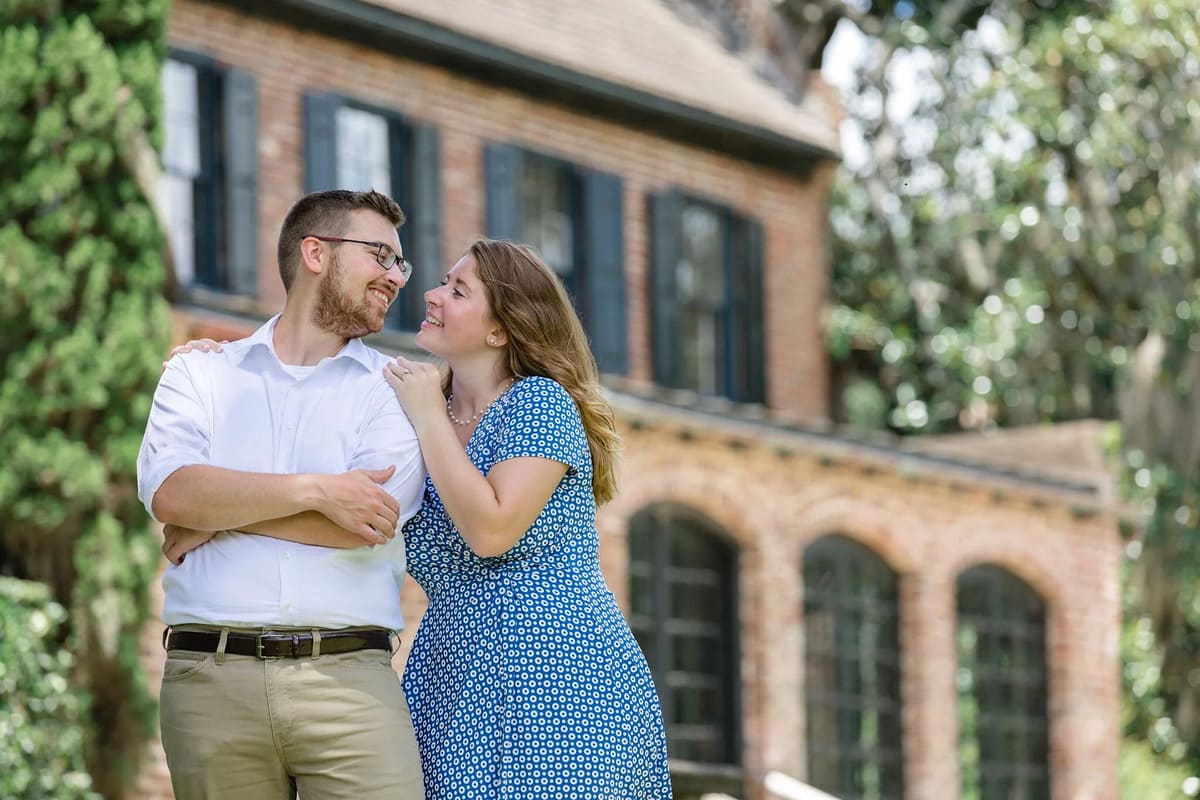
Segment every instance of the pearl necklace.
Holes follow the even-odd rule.
[[[458,426],[465,427],[474,423],[512,387],[516,379],[514,375],[507,383],[498,395],[490,402],[475,412],[469,419],[465,420],[460,419],[454,412],[452,408],[453,394],[450,394],[446,399],[446,408],[448,416],[452,423]]]

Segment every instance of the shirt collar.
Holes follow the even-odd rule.
[[[227,346],[236,362],[240,364],[251,352],[264,350],[278,361],[279,357],[274,348],[273,335],[281,314],[277,314],[246,338]],[[357,363],[369,372],[374,369],[369,349],[358,337],[350,340],[332,359],[348,358]]]

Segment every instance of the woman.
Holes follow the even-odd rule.
[[[495,797],[669,798],[670,792],[663,722],[647,664],[599,570],[595,509],[614,495],[618,441],[610,408],[600,395],[596,366],[579,321],[557,276],[531,249],[507,242],[482,240],[474,243],[437,288],[426,293],[427,314],[415,341],[450,367],[444,378],[435,366],[397,358],[385,375],[417,430],[429,473],[422,510],[404,528],[410,573],[427,592],[430,601],[405,670],[404,685],[416,726],[429,798]]]
[[[601,396],[596,366],[580,323],[557,276],[531,249],[508,242],[481,240],[473,243],[437,288],[426,293],[427,313],[415,341],[449,365],[445,376],[434,365],[397,358],[384,373],[416,429],[429,473],[422,509],[403,527],[409,570],[430,599],[404,673],[404,685],[418,739],[428,798],[669,798],[671,794],[663,720],[648,666],[599,569],[595,507],[613,497],[618,440],[611,410]]]

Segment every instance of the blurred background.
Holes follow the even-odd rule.
[[[620,494],[599,515],[603,569],[651,664],[667,720],[676,797],[763,800],[1152,800],[1200,795],[1200,202],[1200,14],[1191,0],[455,0],[2,0],[0,59],[0,798],[171,798],[154,704],[161,668],[158,531],[135,496],[134,461],[163,357],[174,343],[246,335],[283,306],[273,247],[286,209],[307,190],[371,187],[392,194],[410,216],[399,235],[416,272],[373,346],[410,356],[426,290],[478,235],[531,242],[561,275],[585,324],[626,443]],[[414,630],[426,600],[410,581],[403,602]]]

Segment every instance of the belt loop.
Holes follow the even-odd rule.
[[[225,661],[226,649],[229,633],[229,628],[221,628],[220,636],[215,654],[215,663],[218,665],[223,665]]]
[[[164,650],[168,649],[167,648],[168,638],[171,630],[171,626],[165,626],[162,635],[162,645]]]
[[[311,632],[312,634],[312,649],[311,658],[315,661],[320,657],[321,639],[321,632],[317,629],[313,628]]]

